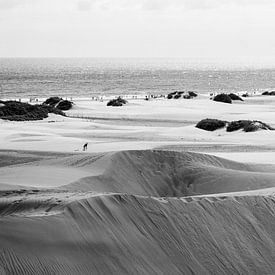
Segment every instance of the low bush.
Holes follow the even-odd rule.
[[[65,100],[61,100],[56,106],[57,109],[64,111],[70,110],[72,108],[73,104],[71,101]]]
[[[66,100],[61,99],[63,98],[57,97],[50,97],[45,101],[41,104],[48,106],[54,107],[64,111],[70,110],[72,108],[73,104],[73,102]]]
[[[174,91],[176,92],[169,93],[167,96],[168,99],[178,99],[182,97],[185,99],[190,99],[197,96],[197,94],[196,93],[191,91],[187,92],[181,91]]]
[[[220,120],[216,119],[204,119],[197,123],[196,127],[200,129],[202,129],[208,131],[214,131],[221,128],[225,127],[227,122],[225,121]]]
[[[263,95],[267,95],[274,96],[275,95],[275,91],[271,91],[271,92],[266,91],[261,94]]]
[[[120,97],[118,97],[118,98],[110,100],[107,104],[107,106],[122,106],[128,102],[124,99]]]
[[[58,97],[51,97],[49,98],[41,104],[49,105],[55,107],[59,102],[63,100],[62,98]]]
[[[177,93],[174,97],[174,99],[179,99],[180,98],[182,94],[181,93]]]
[[[3,106],[0,107],[0,119],[16,121],[42,120],[43,119],[48,117],[48,113],[54,113],[56,114],[65,116],[65,114],[61,111],[53,107],[44,105],[32,105],[27,103],[23,103],[14,101],[5,101],[7,102],[2,101]]]
[[[198,95],[198,94],[192,91],[189,91],[188,93],[190,97],[197,97]]]
[[[251,123],[251,121],[249,120],[239,120],[237,121],[233,121],[228,124],[227,127],[226,131],[229,132],[236,131],[242,129]]]
[[[227,95],[232,99],[230,100],[238,100],[243,101],[243,99],[237,95],[233,93],[231,93]]]
[[[266,130],[274,130],[274,128],[273,128],[269,125],[260,121],[251,121],[251,123],[247,124],[244,128],[243,130],[246,132],[254,132],[261,129]]]
[[[232,102],[231,97],[230,99],[229,95],[225,94],[219,94],[215,96],[213,100],[219,102],[227,103],[231,104]]]
[[[242,120],[238,120],[240,121],[233,121],[228,124],[226,131],[229,132],[236,131],[242,129],[246,132],[252,132],[256,131],[260,129],[267,130],[274,130],[272,127],[267,124],[260,121]]]

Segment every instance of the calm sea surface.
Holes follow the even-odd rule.
[[[101,59],[94,58],[58,59],[53,58],[44,59],[13,58],[15,59],[0,59],[0,98],[20,98],[57,96],[70,97],[88,97],[96,95],[108,95],[149,93],[156,94],[166,93],[175,90],[192,90],[203,93],[212,92],[218,92],[222,91],[227,92],[247,91],[248,92],[270,90],[275,90],[275,69],[251,69],[245,68],[233,69],[209,64],[172,59],[109,59],[105,58]]]

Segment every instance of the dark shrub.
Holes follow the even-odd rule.
[[[173,92],[172,92],[167,95],[167,98],[170,99],[174,98],[174,97],[177,93],[177,91]]]
[[[48,106],[55,107],[61,110],[65,111],[71,109],[73,105],[73,102],[66,100],[61,99],[63,98],[57,97],[51,97],[41,104]]]
[[[244,127],[243,131],[244,130],[246,132],[254,132],[259,130],[260,129],[260,125],[256,123],[252,122],[248,124]]]
[[[108,106],[122,106],[128,102],[126,100],[121,98],[121,97],[116,98],[118,99],[113,99],[108,102],[107,105]]]
[[[192,91],[189,91],[188,93],[190,97],[197,97],[198,95],[198,94]]]
[[[51,105],[49,106],[54,106],[62,100],[62,98],[58,97],[51,97],[49,98],[44,102],[41,104]]]
[[[215,96],[213,100],[218,102],[229,103],[231,104],[232,102],[231,98],[226,94],[219,94]]]
[[[266,91],[261,94],[263,95],[267,95],[274,96],[275,95],[275,91],[271,91],[271,92]]]
[[[251,123],[253,121],[247,120],[241,120],[237,121],[233,121],[228,124],[226,131],[229,132],[230,132],[242,129]]]
[[[122,106],[124,105],[120,102],[116,100],[110,100],[107,104],[107,106]]]
[[[243,101],[243,99],[237,95],[233,93],[231,93],[228,95],[231,99],[232,100],[238,100]]]
[[[65,115],[63,112],[53,107],[48,106],[44,105],[32,105],[27,103],[23,103],[14,101],[5,101],[7,102],[3,102],[4,106],[0,107],[0,119],[19,121],[36,120],[41,120],[48,117],[48,113],[55,113],[61,115]]]
[[[52,113],[63,116],[66,116],[66,114],[62,111],[61,110],[51,106],[45,105],[40,105],[43,109],[47,110],[48,113]]]
[[[202,129],[208,131],[214,131],[218,129],[222,128],[226,126],[226,121],[224,121],[216,119],[204,119],[197,123],[196,127],[200,129]]]
[[[240,121],[234,121],[229,123],[226,130],[228,131],[226,132],[230,132],[242,129],[246,132],[252,132],[256,131],[260,129],[269,130],[274,130],[272,127],[260,121],[242,120],[238,120]]]
[[[264,123],[260,121],[250,121],[252,122],[246,125],[245,126],[243,130],[246,132],[254,132],[260,129],[267,130],[274,130],[274,128],[273,128],[267,124]]]
[[[178,99],[182,96],[180,95],[182,94],[178,93],[174,96],[174,99]]]
[[[242,97],[249,97],[248,93],[244,93],[246,94],[242,94]]]
[[[64,111],[69,110],[72,108],[73,104],[71,101],[66,100],[62,100],[56,105],[56,109],[57,108]]]

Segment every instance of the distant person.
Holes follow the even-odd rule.
[[[88,146],[88,143],[85,143],[83,146],[83,151],[86,151]]]

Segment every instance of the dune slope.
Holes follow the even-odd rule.
[[[269,165],[244,164],[208,155],[194,153],[150,150],[151,151],[128,151],[109,153],[99,155],[81,154],[55,154],[24,153],[27,162],[20,161],[12,166],[8,157],[6,164],[3,160],[0,171],[4,176],[7,170],[22,171],[21,167],[47,167],[53,181],[54,174],[58,169],[78,171],[73,177],[69,174],[63,178],[64,185],[53,188],[45,188],[45,181],[39,188],[39,171],[27,188],[18,187],[27,179],[22,174],[16,182],[12,181],[13,186],[8,190],[9,181],[0,193],[0,274],[275,274],[275,235],[274,231],[275,221],[275,166]],[[57,173],[56,180],[61,177]]]
[[[226,197],[214,197],[197,199],[161,199],[118,194],[111,194],[90,197],[68,202],[63,199],[61,205],[51,200],[36,200],[22,201],[9,208],[8,213],[5,206],[1,205],[0,258],[0,265],[3,274],[189,274],[274,274],[275,270],[274,229],[275,224],[274,213],[274,198],[268,196]],[[24,211],[17,211],[20,206]],[[37,215],[33,215],[35,207]]]
[[[167,151],[156,151],[147,150],[143,151],[124,151],[111,154],[108,157],[108,161],[104,171],[100,175],[82,178],[64,188],[74,190],[86,190],[101,192],[119,192],[140,195],[148,195],[162,197],[177,197],[195,195],[242,191],[271,187],[275,187],[275,166],[269,165],[265,165],[244,164],[208,155],[195,153]]]

